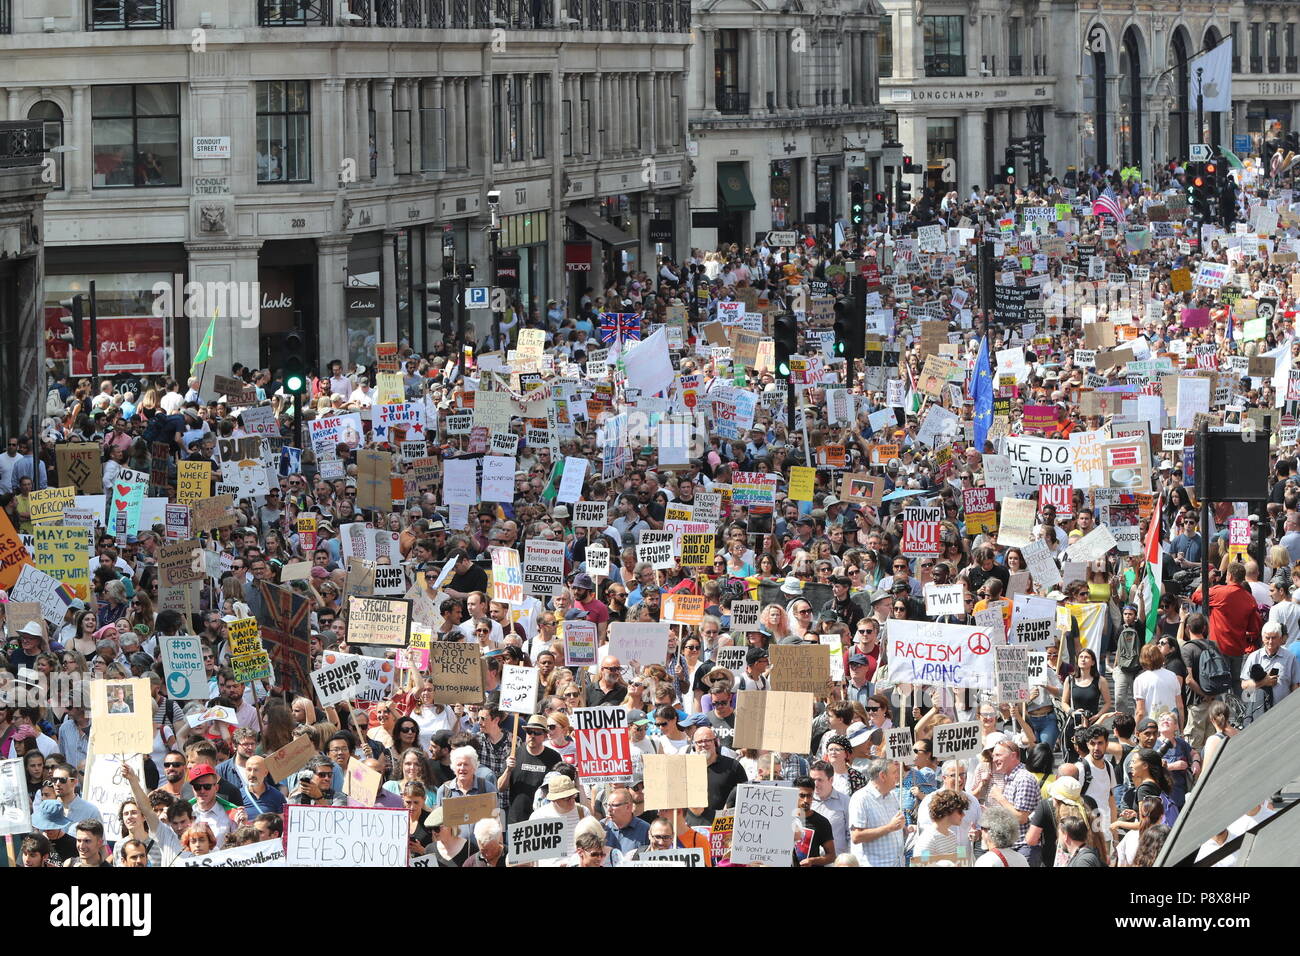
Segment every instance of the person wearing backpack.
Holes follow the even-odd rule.
[[[1164,825],[1172,825],[1177,817],[1179,810],[1170,797],[1173,787],[1160,755],[1153,749],[1143,747],[1133,752],[1131,763],[1134,786],[1127,793],[1118,819],[1110,824],[1117,837],[1129,830],[1140,828],[1137,811],[1143,799],[1148,797],[1160,799],[1164,808],[1161,821]]]
[[[1233,686],[1232,676],[1228,669],[1228,663],[1216,645],[1208,640],[1208,621],[1202,613],[1187,614],[1183,623],[1183,641],[1180,648],[1180,653],[1188,671],[1184,689],[1184,698],[1187,714],[1184,736],[1195,750],[1202,749],[1209,731],[1208,714],[1210,705]]]
[[[1116,642],[1114,685],[1115,710],[1132,714],[1136,708],[1132,690],[1134,681],[1141,672],[1140,652],[1151,636],[1144,634],[1144,628],[1138,621],[1138,610],[1135,604],[1125,604],[1122,613],[1122,626]]]
[[[1108,842],[1112,839],[1111,822],[1120,818],[1113,792],[1118,782],[1119,775],[1107,752],[1109,741],[1109,733],[1097,724],[1080,731],[1077,737],[1083,745],[1083,758],[1076,765],[1081,786],[1081,795],[1092,798],[1097,807],[1099,817],[1098,828]]]

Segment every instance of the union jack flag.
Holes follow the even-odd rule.
[[[1104,194],[1095,199],[1092,206],[1094,216],[1110,215],[1120,224],[1126,223],[1126,217],[1124,212],[1117,200],[1112,189],[1108,187]]]
[[[310,674],[311,666],[309,616],[312,603],[304,597],[288,589],[265,582],[257,582],[257,589],[253,592],[250,609],[260,625],[260,635],[272,662],[278,688],[306,696],[313,690]]]
[[[628,340],[639,341],[641,337],[641,319],[639,313],[612,313],[602,312],[601,316],[600,335],[602,343],[608,345],[616,338]]]

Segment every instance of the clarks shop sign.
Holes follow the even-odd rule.
[[[345,288],[346,318],[372,318],[382,313],[382,291],[377,289],[351,288]]]

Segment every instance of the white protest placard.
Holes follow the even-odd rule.
[[[1028,682],[1030,687],[1047,685],[1047,653],[1043,650],[1028,649],[1026,661],[1026,667]]]
[[[1184,429],[1163,429],[1161,432],[1161,441],[1162,451],[1167,452],[1177,452],[1182,453],[1185,449],[1185,435],[1186,433]]]
[[[0,836],[25,834],[31,830],[30,819],[31,799],[27,795],[26,776],[23,759],[0,760]]]
[[[15,583],[9,590],[9,601],[40,603],[44,620],[54,623],[62,623],[70,600],[60,582],[51,575],[29,564],[23,565]]]
[[[964,615],[964,599],[965,589],[963,584],[940,585],[932,583],[926,583],[923,590],[926,603],[926,616],[935,617],[946,615]]]
[[[998,703],[1017,703],[1028,699],[1029,694],[1028,667],[1028,658],[1029,648],[1021,644],[1010,644],[995,647],[995,658],[996,694]]]
[[[572,844],[577,823],[556,818],[545,818],[509,825],[506,832],[506,853],[510,865],[559,858],[566,855],[565,848]]]
[[[603,528],[607,522],[608,503],[604,501],[576,501],[573,506],[573,514],[572,523],[575,528],[586,528],[590,527]]]
[[[898,620],[891,620],[886,631],[890,679],[896,683],[975,688],[992,690],[994,686],[993,641],[985,629],[964,625]]]
[[[757,863],[772,866],[790,866],[794,847],[796,819],[795,814],[798,795],[794,788],[771,785],[741,784],[736,788],[736,803],[731,846],[731,862],[736,863]]]
[[[1042,647],[1053,642],[1055,637],[1057,605],[1053,599],[1025,594],[1017,594],[1013,599],[1012,626],[1008,638],[1008,643],[1038,647]]]
[[[539,538],[529,538],[526,542],[523,569],[523,581],[530,595],[543,599],[549,599],[564,586],[564,542],[543,540]]]
[[[666,865],[679,865],[691,868],[701,868],[706,866],[705,857],[705,850],[700,847],[667,850],[645,851],[638,857],[643,864]]]
[[[1037,494],[1041,485],[1073,485],[1072,455],[1069,441],[1033,438],[1025,436],[1007,436],[1005,440],[1007,456],[1010,461],[1012,472],[1012,484],[1015,494]]]
[[[906,761],[912,756],[913,740],[912,727],[897,727],[888,729],[885,733],[885,759],[893,761]]]
[[[611,568],[611,551],[606,545],[588,545],[585,551],[585,557],[586,573],[593,577],[609,577]]]
[[[759,616],[761,605],[759,601],[742,600],[744,601],[733,601],[731,608],[731,632],[736,633],[745,633],[759,630]]]
[[[324,807],[291,805],[285,809],[285,865],[292,866],[332,867],[405,867],[408,863],[409,831],[409,812],[403,808]]]
[[[407,589],[404,567],[398,565],[377,565],[374,569],[374,593],[378,595],[391,596],[403,596]]]
[[[339,655],[343,659],[311,672],[311,678],[319,702],[324,707],[354,698],[365,678],[360,659],[358,655]]]
[[[609,637],[608,654],[616,658],[625,666],[633,666],[639,673],[640,667],[650,664],[663,664],[666,659],[670,624],[662,622],[611,622],[608,629]]]
[[[494,547],[490,549],[492,562],[491,586],[492,600],[517,605],[524,604],[524,584],[518,550],[508,547]]]
[[[978,755],[982,750],[982,729],[979,721],[963,722],[939,725],[935,727],[933,739],[934,758],[938,761],[950,759],[960,759]]]
[[[983,456],[982,462],[984,469],[985,487],[996,489],[998,498],[1009,497],[1013,492],[1013,475],[1010,460],[1007,456],[988,454]]]
[[[565,457],[561,481],[556,498],[558,502],[575,503],[580,499],[583,485],[589,463],[586,458],[574,457]]]
[[[447,458],[443,460],[444,477],[443,488],[443,503],[450,505],[460,504],[470,506],[477,504],[480,500],[478,493],[477,464],[474,459]]]
[[[655,570],[667,570],[675,567],[674,543],[671,539],[667,540],[654,541],[636,544],[636,551],[637,561],[650,564]]]
[[[536,712],[538,691],[538,669],[533,667],[509,665],[505,665],[503,669],[500,697],[500,709],[509,713],[531,715]]]
[[[1103,557],[1112,549],[1116,547],[1116,540],[1108,527],[1103,524],[1094,528],[1067,548],[1069,561],[1095,561]]]
[[[208,700],[208,680],[203,660],[201,639],[196,636],[182,635],[173,637],[159,637],[164,668],[164,685],[168,696],[176,700]]]
[[[1062,582],[1061,572],[1054,557],[1044,542],[1040,540],[1035,540],[1021,549],[1031,575],[1035,583],[1043,587],[1049,588]]]
[[[516,457],[489,456],[482,458],[482,477],[481,500],[485,502],[512,502],[514,497],[514,483],[516,467]]]
[[[120,834],[119,810],[124,801],[132,799],[133,793],[129,782],[122,773],[122,760],[120,754],[112,753],[100,754],[91,752],[87,758],[86,782],[81,797],[99,809],[106,834]],[[128,758],[127,763],[143,781],[143,755],[136,754]]]
[[[285,849],[278,840],[256,842],[230,849],[213,852],[202,856],[178,859],[176,865],[184,867],[250,868],[255,867],[283,867],[285,863]]]

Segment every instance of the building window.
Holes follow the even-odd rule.
[[[562,155],[570,158],[573,154],[573,111],[574,105],[573,101],[567,99],[562,102],[561,109],[561,129]]]
[[[893,77],[892,52],[893,48],[892,35],[892,16],[881,16],[879,20],[879,31],[877,35],[877,58],[880,77]]]
[[[945,16],[923,16],[923,23],[925,72],[927,77],[959,77],[966,76],[964,54],[964,17],[960,15]]]
[[[42,121],[44,133],[44,144],[48,158],[54,162],[55,179],[52,188],[56,190],[64,189],[64,162],[62,153],[52,151],[64,145],[63,132],[63,114],[61,108],[52,101],[45,100],[35,103],[29,110],[28,119]]]
[[[547,105],[550,74],[534,74],[532,85],[532,158],[543,159],[546,155],[546,130],[549,119]]]
[[[740,31],[733,29],[717,30],[714,55],[715,83],[715,100],[718,111],[724,114],[741,114],[748,113],[748,93],[740,90]]]
[[[310,93],[308,80],[293,81],[260,81],[256,83],[257,133],[257,180],[259,184],[282,182],[309,182],[311,178],[310,147]]]
[[[497,75],[492,77],[493,163],[503,163],[505,156],[506,128],[508,107],[507,102],[507,94],[508,76]]]
[[[1250,23],[1249,28],[1249,44],[1250,72],[1255,73],[1263,72],[1259,23]]]
[[[148,84],[144,85],[101,85],[92,88],[93,185],[97,188],[180,186],[179,88],[173,84]]]
[[[1008,46],[1008,67],[1010,76],[1023,76],[1023,64],[1021,42],[1022,20],[1018,17],[1011,17],[1009,21]]]
[[[171,0],[88,0],[88,30],[152,29],[170,29],[173,25]]]
[[[525,159],[524,113],[525,79],[523,75],[511,75],[509,93],[509,127],[510,159],[517,162]]]
[[[427,172],[444,172],[448,168],[446,130],[446,108],[434,106],[433,92],[426,82],[420,85],[420,169]],[[450,84],[444,87],[444,96],[448,94],[454,87]]]

